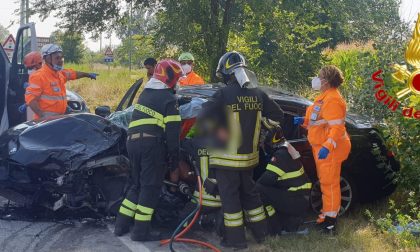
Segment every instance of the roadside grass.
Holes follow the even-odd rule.
[[[117,67],[112,67],[111,65],[109,72],[107,66],[102,64],[66,64],[64,68],[69,68],[76,71],[89,72],[94,72],[99,74],[96,81],[85,78],[68,82],[67,84],[67,88],[76,92],[84,98],[92,113],[95,108],[102,105],[106,105],[111,107],[111,110],[114,110],[128,89],[136,80],[144,77],[146,73],[144,69],[132,69],[131,74],[127,68]]]
[[[378,232],[373,225],[369,223],[367,219],[363,214],[365,207],[358,209],[339,219],[339,227],[336,235],[324,235],[312,230],[308,236],[282,236],[274,238],[268,240],[267,244],[272,251],[357,251],[394,251],[399,249],[391,243],[385,235]],[[379,203],[374,207],[376,212],[382,208],[383,203]]]

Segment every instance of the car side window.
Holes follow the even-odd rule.
[[[304,116],[305,111],[304,111],[298,106],[293,106],[293,104],[287,104],[283,102],[280,100],[275,100],[280,106],[284,112],[284,119],[282,125],[283,131],[286,138],[286,139],[290,140],[301,139],[306,138],[307,134],[307,131],[303,128],[299,126],[293,124],[293,118],[296,116]]]

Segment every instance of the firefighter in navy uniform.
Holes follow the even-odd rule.
[[[262,139],[264,152],[271,157],[271,162],[266,166],[266,170],[257,181],[257,189],[265,206],[266,212],[268,216],[270,233],[274,235],[288,233],[306,233],[308,230],[300,230],[299,227],[303,222],[303,220],[309,206],[309,198],[310,190],[312,185],[304,170],[303,166],[299,159],[301,155],[286,140],[283,135],[283,132],[280,126],[269,122],[268,120],[263,120],[264,131],[269,133],[261,137]]]
[[[221,245],[239,249],[247,247],[244,226],[244,218],[258,243],[263,241],[267,233],[267,225],[265,213],[260,197],[255,188],[255,183],[253,179],[253,169],[259,164],[259,149],[258,145],[262,115],[276,121],[283,121],[283,112],[278,105],[265,93],[257,87],[257,81],[254,73],[248,70],[243,56],[237,52],[228,52],[220,58],[216,72],[217,76],[221,78],[227,86],[218,90],[207,103],[203,104],[203,111],[199,118],[200,124],[209,127],[208,131],[212,131],[217,142],[209,146],[209,159],[210,169],[214,169],[218,189],[222,203],[222,208],[224,219],[224,233]]]
[[[180,117],[176,98],[174,92],[174,88],[178,80],[183,74],[180,64],[174,60],[168,59],[159,62],[156,66],[153,77],[148,81],[134,109],[128,131],[127,148],[131,166],[130,180],[127,194],[120,207],[115,226],[114,234],[120,236],[128,232],[134,218],[134,226],[131,232],[131,239],[137,241],[146,241],[159,240],[163,238],[161,234],[156,232],[151,232],[151,221],[154,210],[157,205],[161,188],[167,167],[172,170],[177,167],[179,152]]]

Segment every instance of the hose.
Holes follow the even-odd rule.
[[[200,245],[208,248],[215,252],[219,252],[221,251],[214,246],[214,245],[201,241],[192,239],[182,238],[181,237],[189,231],[192,227],[198,218],[200,214],[200,212],[202,205],[202,185],[200,176],[198,174],[197,179],[197,183],[199,190],[199,202],[195,202],[197,203],[197,207],[180,223],[174,232],[171,238],[172,239],[161,240],[160,243],[161,245],[165,245],[169,243],[169,245],[171,252],[175,252],[175,251],[172,246],[174,241],[175,242],[179,242],[190,243]],[[177,233],[182,227],[194,214],[194,216],[192,220],[187,226],[187,227],[178,234]]]

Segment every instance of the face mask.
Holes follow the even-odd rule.
[[[60,71],[63,70],[63,66],[61,66],[53,64],[54,65],[52,65],[54,70],[56,71]]]
[[[191,72],[192,70],[192,69],[191,65],[187,64],[185,64],[181,66],[185,74],[187,74]]]
[[[28,70],[28,75],[30,75],[37,70],[31,69]]]
[[[312,89],[317,90],[315,91],[319,91],[320,90],[322,85],[321,80],[319,77],[314,77],[316,78],[313,78],[311,83],[312,85]]]

